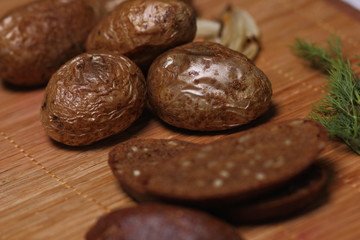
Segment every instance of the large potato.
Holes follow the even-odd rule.
[[[170,50],[158,57],[150,67],[147,82],[150,106],[157,115],[164,121],[174,126],[187,129],[205,131],[229,129],[252,121],[269,109],[271,102],[272,91],[270,82],[264,73],[253,64],[250,60],[240,53],[229,49],[219,44],[207,42],[194,42]]]
[[[141,114],[144,107],[146,96],[145,80],[141,70],[130,60],[123,56],[106,53],[84,53],[74,58],[59,69],[52,77],[47,86],[44,100],[41,111],[41,120],[44,128],[48,135],[55,140],[62,143],[75,146],[82,145],[87,145],[99,140],[123,131],[133,123]]]
[[[87,50],[106,50],[115,51],[127,56],[140,66],[145,71],[152,62],[154,58],[166,50],[181,44],[192,41],[195,36],[196,30],[196,21],[195,12],[191,6],[179,0],[132,0],[123,2],[119,5],[92,30],[87,40],[86,46]]]
[[[16,85],[25,86],[30,86],[46,84],[53,73],[64,63],[84,50],[84,43],[88,34],[97,21],[98,17],[93,8],[82,0],[44,0],[34,2],[22,7],[13,10],[0,21],[0,79]]]

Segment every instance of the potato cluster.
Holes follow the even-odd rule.
[[[269,109],[272,92],[270,82],[262,71],[243,55],[219,44],[207,42],[193,42],[196,32],[196,14],[188,0],[131,0],[127,1],[115,0],[42,0],[15,10],[0,21],[0,34],[7,37],[0,41],[0,79],[21,86],[31,86],[47,83],[45,95],[41,110],[41,120],[45,130],[52,139],[65,144],[75,146],[87,145],[125,130],[139,117],[147,104],[166,123],[181,128],[202,131],[224,130],[248,123],[258,117]]]

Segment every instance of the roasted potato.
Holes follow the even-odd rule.
[[[68,62],[64,65],[53,75],[46,88],[44,100],[41,110],[41,119],[44,129],[51,138],[57,141],[65,144],[74,146],[87,145],[120,132],[124,130],[132,124],[141,114],[144,107],[146,96],[145,80],[141,70],[130,60],[126,57],[110,53],[83,53]]]
[[[207,131],[228,129],[245,124],[255,119],[268,110],[270,106],[272,93],[271,83],[263,72],[259,69],[246,57],[240,53],[229,49],[217,43],[205,42],[194,42],[169,50],[160,56],[154,61],[149,70],[147,81],[149,104],[153,111],[164,121],[173,126],[193,130]]]
[[[54,72],[65,62],[75,56],[84,51],[84,43],[88,34],[99,19],[93,8],[82,0],[43,0],[34,2],[22,7],[13,10],[0,20],[0,79],[19,86],[33,86],[46,84]]]
[[[121,3],[92,30],[87,40],[86,47],[87,51],[96,50],[105,50],[116,51],[130,58],[145,71],[152,62],[154,58],[166,50],[193,40],[196,32],[196,21],[195,12],[191,6],[179,0],[129,0]]]

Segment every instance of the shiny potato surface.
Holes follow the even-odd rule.
[[[178,0],[130,0],[119,4],[115,9],[94,28],[87,39],[86,50],[105,50],[116,51],[132,59],[141,69],[146,70],[154,58],[166,50],[193,40],[196,32],[196,19],[194,10],[190,5]]]
[[[98,10],[101,16],[104,16],[115,9],[118,5],[127,0],[85,0],[88,2],[96,9]],[[180,0],[191,5],[192,5],[192,0]]]
[[[229,49],[219,44],[207,42],[194,42],[170,50],[159,56],[150,67],[147,82],[149,98],[149,103],[153,111],[164,121],[171,125],[181,128],[204,131],[222,130],[231,128],[245,124],[257,118],[269,109],[271,102],[272,90],[270,82],[264,73],[253,64],[250,60],[240,53]]]
[[[124,56],[107,53],[85,53],[76,57],[68,62],[57,71],[52,77],[47,86],[44,99],[41,110],[41,119],[44,129],[51,138],[57,141],[65,144],[74,146],[87,145],[107,137],[118,133],[124,130],[132,124],[141,114],[143,110],[146,97],[146,92],[144,76],[139,68],[130,60]]]
[[[0,20],[0,79],[20,86],[33,86],[46,84],[54,72],[64,63],[84,50],[84,43],[88,34],[97,21],[98,17],[90,6],[81,0],[43,0],[34,2],[22,7],[13,10]]]
[[[103,17],[105,16],[114,9],[118,5],[127,0],[84,0],[88,3],[96,10],[101,17]]]

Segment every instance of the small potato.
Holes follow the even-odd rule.
[[[99,19],[93,8],[82,0],[43,0],[34,2],[22,7],[13,10],[0,21],[0,79],[21,86],[33,86],[46,84],[54,72],[65,62],[75,56],[84,51],[84,43],[89,32]]]
[[[68,62],[57,71],[52,77],[47,86],[44,100],[41,111],[41,118],[42,124],[45,130],[50,137],[57,141],[65,144],[74,146],[87,145],[120,132],[129,127],[141,114],[143,110],[146,97],[146,92],[144,76],[139,68],[130,60],[124,56],[107,53],[85,53],[76,57]]]
[[[252,121],[269,109],[271,102],[272,91],[270,82],[264,73],[255,66],[250,60],[240,53],[229,49],[219,44],[208,42],[194,42],[170,50],[158,57],[150,67],[147,82],[149,98],[149,103],[154,112],[164,121],[174,126],[192,130],[208,131],[229,129]]]
[[[94,28],[87,39],[86,48],[88,51],[93,50],[103,50],[116,51],[132,59],[139,67],[145,71],[156,57],[166,50],[193,40],[196,32],[196,17],[193,8],[188,4],[179,0],[130,0],[119,4],[115,9]]]

